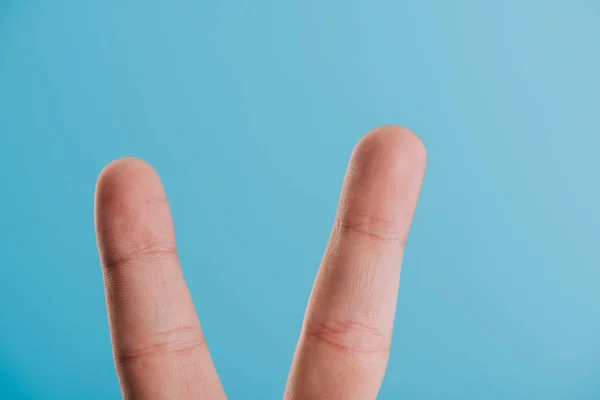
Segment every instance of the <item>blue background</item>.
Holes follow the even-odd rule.
[[[107,162],[125,155],[141,156],[154,164],[163,177],[172,204],[185,271],[223,382],[232,399],[276,399],[282,394],[308,295],[329,233],[347,160],[356,141],[369,130],[386,122],[406,125],[421,135],[429,150],[429,168],[405,260],[392,355],[380,399],[597,399],[600,395],[600,271],[598,263],[600,109],[600,4],[597,0],[531,1],[256,0],[250,1],[0,1],[0,397],[4,399],[108,399],[120,396],[111,356],[101,275],[93,230],[93,196],[96,177]]]

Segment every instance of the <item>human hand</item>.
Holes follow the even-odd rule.
[[[404,128],[385,126],[366,135],[355,148],[349,164],[331,237],[312,291],[284,396],[287,400],[332,399],[375,399],[387,368],[404,247],[417,202],[426,165],[426,151],[418,137]],[[95,218],[98,245],[102,264],[114,357],[124,399],[226,399],[225,393],[213,364],[193,303],[182,274],[176,250],[175,235],[167,198],[159,177],[149,164],[137,159],[123,159],[111,163],[102,173],[97,183]]]

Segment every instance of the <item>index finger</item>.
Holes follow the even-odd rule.
[[[389,126],[370,132],[356,147],[351,159],[343,187],[338,212],[330,240],[313,288],[286,390],[286,399],[375,399],[386,369],[390,347],[402,258],[408,233],[416,206],[426,165],[426,151],[418,137],[404,128]]]

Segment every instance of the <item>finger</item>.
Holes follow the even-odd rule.
[[[168,203],[159,177],[150,165],[140,160],[129,158],[113,162],[102,173],[97,184],[95,217],[98,245],[102,262],[111,335],[116,366],[125,399],[217,399],[225,397],[201,329],[192,300],[183,277],[176,251],[175,235]]]
[[[389,353],[404,246],[417,202],[426,165],[426,151],[421,141],[412,132],[400,127],[386,126],[373,131],[362,139],[353,152],[343,187],[336,221],[312,292],[286,390],[286,399],[376,399],[385,371]]]

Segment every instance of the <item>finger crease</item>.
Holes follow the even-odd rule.
[[[351,219],[347,218],[340,218],[337,224],[341,232],[341,233],[352,232],[373,238],[377,240],[397,242],[404,246],[406,243],[406,235],[399,234],[395,229],[390,228],[388,224],[382,221],[370,218]]]
[[[335,349],[343,352],[388,354],[390,350],[390,343],[386,335],[372,326],[352,321],[330,321],[326,323],[320,323],[312,325],[307,324],[303,330],[304,336],[308,339],[323,343]]]
[[[204,336],[198,327],[182,327],[154,335],[152,339],[148,342],[131,349],[121,349],[115,352],[115,359],[122,364],[129,364],[144,358],[166,356],[184,356],[194,351],[195,349],[206,346],[206,341]]]
[[[163,256],[177,256],[177,249],[173,247],[158,248],[151,246],[146,246],[146,247],[133,252],[124,257],[112,258],[104,257],[104,261],[103,264],[105,269],[109,270],[121,265],[131,262],[136,261],[143,259],[149,259],[158,257]]]

